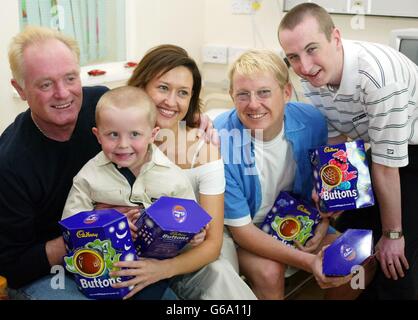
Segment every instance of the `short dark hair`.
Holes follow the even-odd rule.
[[[324,33],[328,41],[330,41],[332,33],[335,27],[334,23],[331,17],[327,11],[322,7],[314,3],[302,3],[292,8],[284,17],[281,21],[278,29],[278,33],[285,29],[292,30],[303,21],[304,18],[308,16],[313,17],[317,21],[319,26],[319,30]]]
[[[186,125],[190,127],[196,127],[194,116],[201,113],[201,107],[200,94],[202,82],[200,72],[195,61],[188,55],[187,51],[182,48],[175,45],[166,44],[155,47],[149,50],[141,60],[137,66],[128,82],[128,85],[143,88],[153,79],[160,76],[177,67],[184,66],[192,73],[193,80],[192,95],[188,110],[183,120],[186,121]]]

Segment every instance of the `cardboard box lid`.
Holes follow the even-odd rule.
[[[193,233],[197,233],[213,219],[196,201],[192,200],[169,197],[161,197],[160,199],[153,203],[150,207],[146,209],[147,214],[163,229],[166,230],[184,232]]]
[[[345,276],[350,274],[353,266],[360,265],[369,257],[373,254],[373,238],[371,230],[353,229],[349,229],[337,239],[324,251],[323,264],[323,273],[328,276]]]
[[[105,226],[113,222],[125,217],[122,213],[114,209],[106,209],[102,210],[97,210],[87,211],[81,212],[65,219],[59,222],[62,226],[69,230],[73,229],[86,228],[95,228]]]

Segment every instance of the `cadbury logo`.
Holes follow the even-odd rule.
[[[182,223],[186,220],[187,216],[187,212],[186,210],[183,206],[177,205],[175,206],[174,206],[172,210],[172,214],[176,222],[177,221],[178,223]]]
[[[86,218],[85,218],[83,222],[86,224],[90,224],[94,223],[99,219],[98,215],[94,214],[91,215]]]
[[[306,208],[304,205],[299,205],[297,206],[297,210],[298,210],[306,214],[310,215],[310,213]]]
[[[339,149],[338,148],[328,147],[328,146],[324,148],[324,152],[328,153],[333,152],[337,152]]]
[[[93,237],[97,238],[98,236],[98,234],[96,233],[85,232],[84,230],[79,230],[76,235],[78,239],[79,238],[89,238]]]
[[[356,251],[350,246],[346,244],[343,244],[340,249],[341,250],[341,254],[345,260],[350,261],[354,260],[356,257]]]

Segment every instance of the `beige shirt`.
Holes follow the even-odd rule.
[[[87,163],[80,171],[73,180],[73,185],[71,189],[64,208],[62,219],[66,218],[80,212],[93,210],[96,203],[102,203],[120,206],[137,206],[139,202],[144,204],[145,208],[149,207],[152,203],[152,199],[157,199],[163,196],[191,199],[195,200],[193,189],[185,173],[173,163],[154,145],[152,145],[152,155],[151,160],[142,166],[141,171],[132,188],[126,178],[116,169],[114,164],[101,152]]]

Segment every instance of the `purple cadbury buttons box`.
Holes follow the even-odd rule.
[[[371,230],[353,229],[349,229],[337,239],[324,251],[323,264],[323,273],[327,276],[345,276],[350,274],[354,266],[360,265],[373,254],[373,239]]]
[[[138,228],[138,236],[135,242],[136,251],[138,256],[162,259],[170,258],[176,256],[185,245],[210,222],[211,218],[209,214],[199,205],[194,200],[190,200],[170,197],[161,197],[142,213],[136,224]]]
[[[299,199],[292,194],[287,192],[281,192],[278,196],[273,207],[267,215],[264,221],[260,227],[260,229],[277,239],[288,245],[294,245],[293,241],[298,240],[303,246],[308,239],[312,237],[320,219],[318,210],[305,201]]]
[[[113,209],[82,212],[61,221],[60,224],[63,230],[63,237],[67,248],[68,254],[64,259],[66,268],[69,272],[74,274],[75,280],[81,292],[91,299],[121,299],[131,291],[127,288],[117,289],[112,288],[111,284],[128,280],[130,277],[121,277],[113,278],[109,276],[109,272],[113,270],[113,263],[120,261],[132,261],[136,259],[135,251],[127,219],[124,215]]]
[[[370,175],[368,167],[363,140],[356,140],[358,141],[348,142],[343,144],[323,146],[309,151],[314,177],[315,189],[319,196],[320,210],[326,212],[361,208],[374,205],[374,199]]]

